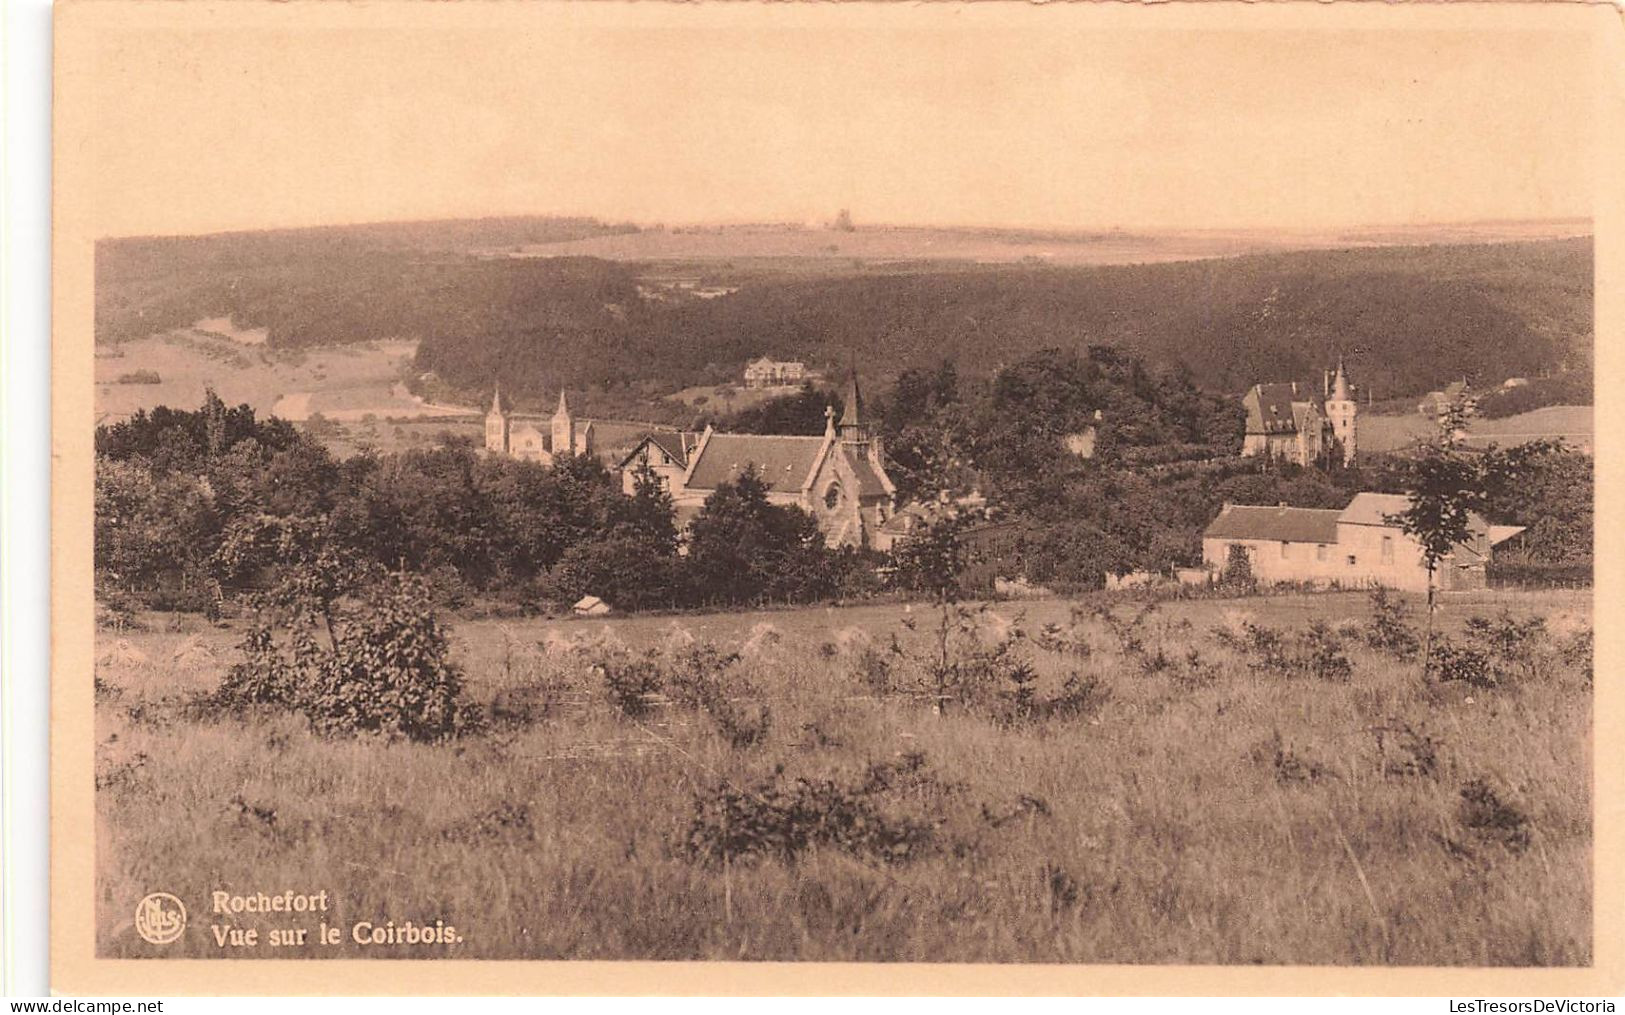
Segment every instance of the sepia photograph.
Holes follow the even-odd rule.
[[[58,941],[138,977],[173,960],[361,960],[378,979],[428,960],[1052,966],[1586,968],[1596,965],[1593,602],[1597,368],[1594,193],[1608,184],[1595,105],[1608,16],[1575,4],[1428,10],[1397,5],[671,4],[74,3],[58,10],[57,754]]]

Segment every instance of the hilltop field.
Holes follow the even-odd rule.
[[[224,713],[206,700],[231,664],[243,629],[146,614],[149,630],[101,633],[96,678],[98,954],[115,958],[159,955],[131,929],[136,902],[156,885],[177,894],[196,917],[165,957],[228,957],[210,930],[313,928],[313,918],[209,914],[211,892],[328,891],[340,945],[258,948],[254,956],[1292,964],[1587,965],[1592,959],[1590,594],[1485,592],[1445,596],[1440,627],[1453,646],[1480,651],[1489,669],[1429,682],[1374,621],[1367,596],[1348,593],[1145,603],[1108,597],[974,607],[952,620],[950,657],[979,683],[944,698],[918,679],[938,622],[932,607],[878,606],[616,620],[455,621],[453,654],[491,725],[442,744],[319,736],[294,715]],[[453,926],[450,944],[357,946],[352,925]]]

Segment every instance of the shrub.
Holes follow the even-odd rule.
[[[1437,749],[1440,745],[1431,735],[1413,728],[1409,723],[1399,722],[1394,725],[1374,727],[1372,731],[1375,737],[1379,755],[1383,758],[1384,775],[1433,777],[1437,773],[1438,765]],[[1391,758],[1389,748],[1391,743],[1393,747]]]
[[[1239,626],[1239,633],[1223,627],[1216,629],[1214,634],[1222,643],[1246,656],[1253,668],[1278,676],[1311,676],[1321,680],[1346,681],[1352,676],[1353,665],[1344,653],[1341,636],[1324,621],[1317,620],[1294,638],[1279,630],[1244,619]]]
[[[1300,652],[1301,666],[1310,675],[1318,679],[1338,682],[1350,680],[1352,673],[1352,664],[1344,653],[1341,638],[1324,620],[1317,619],[1311,623],[1306,632],[1300,636]]]
[[[1488,653],[1471,646],[1457,644],[1447,639],[1440,639],[1433,647],[1431,657],[1428,662],[1428,674],[1441,682],[1463,682],[1475,688],[1491,688],[1499,686],[1499,679]]]
[[[767,857],[791,862],[810,847],[828,847],[883,862],[901,862],[920,856],[932,842],[932,822],[886,814],[877,803],[892,786],[888,773],[879,775],[873,765],[861,783],[847,786],[832,780],[785,779],[782,769],[741,789],[728,780],[694,795],[694,814],[681,846],[689,859],[709,865]]]
[[[1594,635],[1592,629],[1588,627],[1572,633],[1559,647],[1559,658],[1566,664],[1578,670],[1585,686],[1590,687],[1593,680],[1594,654]]]
[[[1474,616],[1465,622],[1465,636],[1484,648],[1494,663],[1498,682],[1506,682],[1515,678],[1535,679],[1545,675],[1548,659],[1544,649],[1547,633],[1545,619],[1536,615],[1521,621],[1504,609],[1495,619]]]
[[[1503,800],[1487,782],[1481,779],[1474,779],[1463,785],[1460,791],[1459,817],[1462,824],[1482,837],[1499,843],[1514,852],[1522,852],[1531,844],[1532,838],[1529,819],[1521,809]]]
[[[699,709],[711,717],[724,737],[734,748],[747,748],[765,740],[771,721],[771,711],[762,703],[749,700],[759,692],[742,676],[730,688],[724,678],[740,663],[738,653],[725,653],[708,643],[700,643],[669,651],[665,682],[668,691],[678,703]]]
[[[594,667],[602,677],[611,703],[622,716],[634,720],[646,717],[653,709],[652,697],[660,692],[662,685],[660,668],[657,660],[651,654],[635,655],[624,652],[610,652],[601,656]]]
[[[462,732],[478,723],[477,711],[461,699],[462,673],[449,660],[447,634],[434,615],[425,583],[414,576],[398,575],[371,590],[362,605],[330,619],[327,643],[319,642],[314,614],[298,610],[275,626],[262,612],[242,645],[244,660],[230,668],[217,696],[222,702],[237,705],[259,704],[301,712],[319,732],[328,734],[370,732],[429,741]],[[276,636],[278,626],[286,633],[282,642]]]
[[[1420,648],[1420,639],[1408,619],[1408,612],[1404,601],[1379,584],[1372,592],[1370,598],[1373,613],[1366,625],[1364,636],[1367,645],[1402,661],[1413,659]]]

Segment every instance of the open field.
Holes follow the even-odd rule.
[[[857,264],[884,265],[897,262],[956,261],[987,263],[1032,262],[1078,265],[1137,264],[1200,259],[1277,251],[1443,243],[1493,243],[1570,237],[1590,234],[1589,221],[1552,221],[1462,224],[1350,230],[1293,231],[1199,230],[1131,233],[1116,229],[1092,232],[1013,229],[864,225],[850,231],[793,224],[699,225],[640,231],[480,250],[484,256],[531,257],[591,256],[613,260],[727,262],[760,270],[817,271],[820,263],[847,269]]]
[[[1560,439],[1573,448],[1589,452],[1594,449],[1594,422],[1592,406],[1550,406],[1503,418],[1473,420],[1468,431],[1468,444],[1493,442],[1504,447],[1541,439]],[[1414,411],[1390,415],[1360,415],[1359,420],[1359,448],[1361,452],[1378,453],[1404,449],[1419,439],[1428,439],[1437,432],[1436,425],[1420,413]]]
[[[468,674],[468,695],[495,707],[489,731],[439,745],[316,738],[296,716],[227,717],[195,704],[223,675],[239,633],[183,618],[193,630],[100,636],[97,705],[99,951],[102,955],[222,956],[209,926],[261,929],[257,956],[1580,965],[1591,961],[1590,666],[1560,652],[1590,631],[1589,594],[1556,592],[1447,595],[1440,622],[1458,638],[1466,617],[1508,610],[1548,618],[1538,669],[1496,688],[1422,682],[1415,663],[1398,663],[1356,637],[1368,600],[1356,593],[1166,603],[1135,625],[1133,603],[1117,603],[1113,624],[1059,601],[1003,604],[967,620],[965,651],[999,642],[1030,663],[1039,702],[1076,673],[1070,709],[1047,716],[952,702],[940,716],[912,683],[908,660],[922,658],[935,613],[901,605],[610,621],[464,621],[453,626],[454,654]],[[688,637],[745,652],[723,675],[732,705],[686,705],[655,697],[646,715],[617,711],[594,661],[608,645],[665,646],[676,659]],[[1299,633],[1310,619],[1348,617],[1342,622],[1350,679],[1265,671],[1214,633],[1247,621]],[[335,946],[263,947],[271,927],[311,927],[316,919],[209,913],[210,892],[329,892],[327,923],[345,929]],[[802,847],[752,856],[772,827],[739,827],[728,863],[705,862],[718,814],[742,821],[751,803],[803,794],[831,808]],[[169,891],[193,914],[179,944],[147,945],[132,930],[135,903],[148,891]],[[460,942],[360,946],[349,935],[357,920],[455,926]],[[739,715],[753,717],[765,735],[738,736]]]
[[[261,417],[272,415],[298,422],[319,414],[333,421],[360,422],[367,416],[387,418],[448,419],[480,409],[430,405],[407,391],[402,379],[416,349],[416,342],[380,341],[308,350],[267,349],[262,328],[247,332],[232,330],[226,319],[210,319],[188,328],[99,348],[95,363],[97,419],[114,421],[159,405],[192,409],[203,403],[205,388],[212,388],[230,405],[249,403]],[[156,383],[128,383],[120,380],[142,371],[157,376]]]

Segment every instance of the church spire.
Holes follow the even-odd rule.
[[[567,403],[565,392],[561,387],[558,404],[555,414],[557,416],[569,417],[570,413]]]
[[[500,390],[500,382],[496,382],[494,389],[493,399],[490,412],[493,414],[501,414],[504,410]]]
[[[856,427],[861,425],[861,397],[856,370],[853,366],[849,371],[848,382],[843,412],[840,423],[843,430],[849,427]]]

